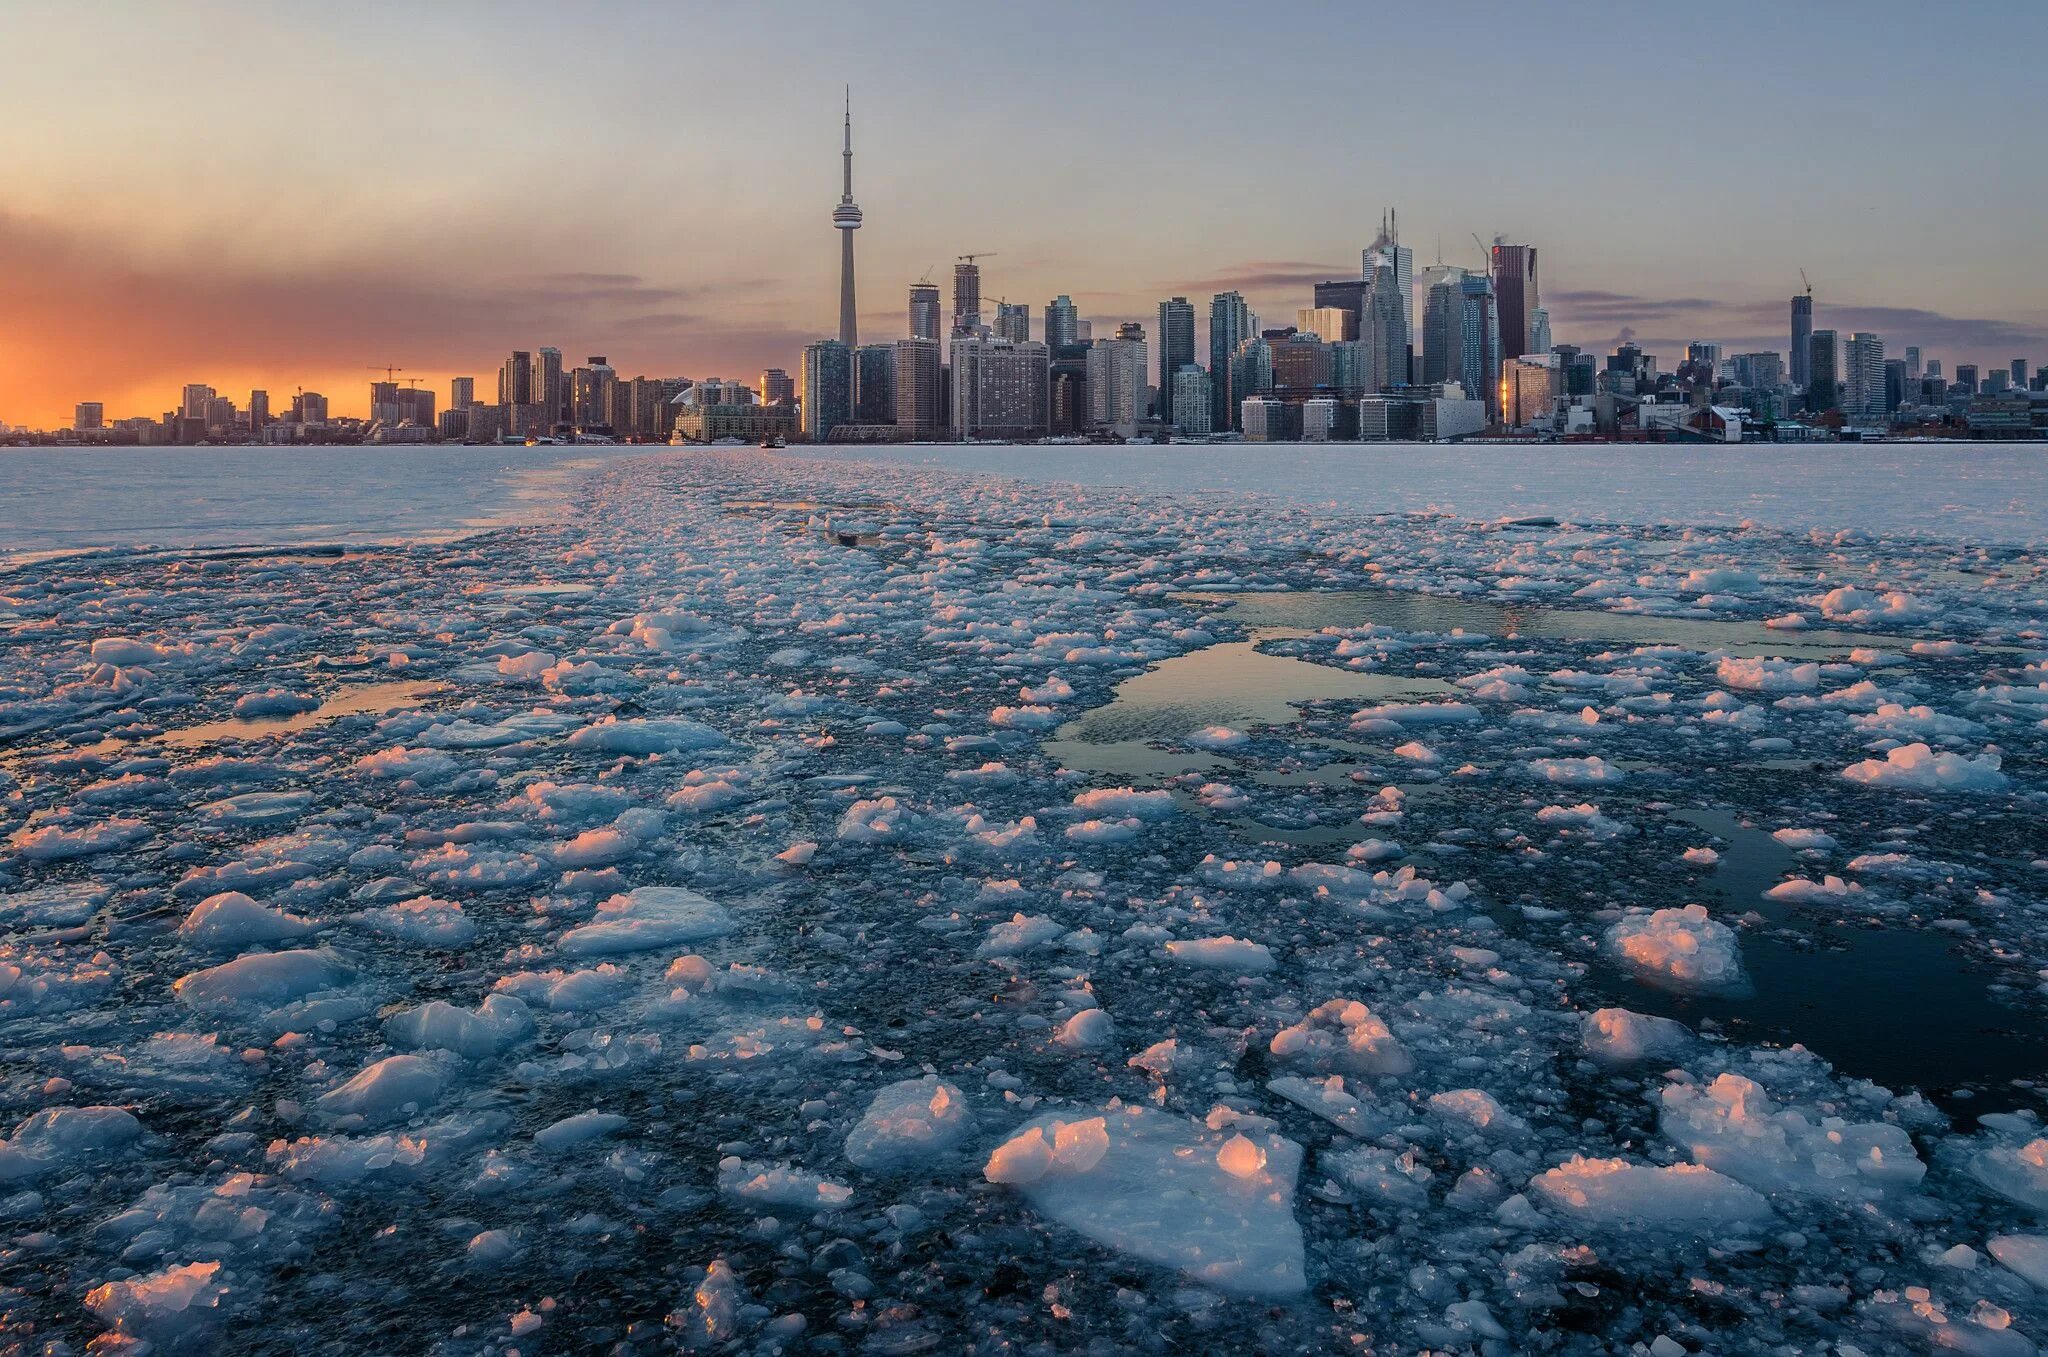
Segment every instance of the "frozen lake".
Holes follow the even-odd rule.
[[[1156,491],[1243,492],[1353,512],[1441,512],[1473,520],[1546,514],[1573,522],[1710,524],[1905,533],[2011,544],[2048,542],[2048,449],[1991,444],[1712,448],[1591,446],[1287,445],[1074,447],[932,445],[792,450],[791,456],[997,474],[1022,480]],[[456,447],[29,449],[0,451],[0,559],[31,553],[125,546],[186,547],[426,540],[535,518],[561,509],[584,472],[655,449]]]
[[[578,471],[602,465],[624,451],[587,446],[524,447],[296,447],[0,449],[0,559],[42,552],[133,546],[181,547],[385,542],[443,537],[483,526],[529,520],[563,504]]]
[[[2032,486],[2025,456],[1991,449],[1977,468],[1743,463],[1608,449],[1531,450],[1511,469],[1492,450],[1278,449],[1204,451],[1167,490],[1102,482],[1173,473],[1172,450],[931,449],[819,459],[738,449],[519,464],[520,450],[266,464],[244,485],[211,460],[150,499],[82,453],[17,500],[147,542],[193,527],[247,545],[22,555],[0,577],[0,1290],[5,1332],[40,1351],[549,1352],[1036,1352],[2037,1353],[2048,1327],[2048,597],[2034,503],[2000,513],[1989,470]],[[540,484],[525,523],[388,548],[369,535],[446,537]],[[1091,486],[949,470],[1002,456]],[[1734,500],[1770,505],[1791,527],[1722,522]],[[1457,515],[1387,513],[1455,492]]]
[[[1564,445],[1517,447],[1493,445],[1277,444],[1133,446],[907,446],[806,450],[806,455],[996,473],[1028,480],[1166,491],[1260,492],[1299,503],[1370,512],[1440,511],[1471,519],[1548,514],[1572,522],[1737,524],[1745,520],[1787,529],[1846,528],[2013,543],[2048,541],[2048,446],[1997,444],[1748,445],[1740,447]]]

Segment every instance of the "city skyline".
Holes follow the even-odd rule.
[[[1116,70],[1059,33],[1082,12],[1052,5],[1034,24],[992,15],[923,32],[903,51],[828,9],[770,6],[792,72],[764,102],[732,71],[666,82],[656,100],[695,141],[650,129],[645,94],[580,91],[577,108],[540,122],[543,143],[574,132],[586,148],[649,136],[649,172],[619,181],[590,154],[533,188],[504,183],[492,119],[519,126],[518,92],[485,86],[499,38],[461,5],[425,19],[418,43],[446,61],[358,73],[340,5],[276,14],[237,4],[204,4],[179,20],[137,7],[122,32],[85,35],[59,6],[26,5],[0,75],[38,114],[0,127],[12,183],[0,216],[0,361],[14,378],[0,395],[0,420],[56,428],[85,400],[119,415],[160,412],[187,380],[287,401],[295,385],[327,392],[337,415],[370,413],[363,368],[393,362],[431,386],[490,373],[512,346],[613,354],[620,370],[750,376],[835,333],[836,253],[817,228],[823,156],[840,152],[842,85],[861,85],[864,188],[858,326],[877,340],[901,337],[907,284],[968,251],[995,256],[984,279],[985,308],[1070,295],[1100,331],[1156,320],[1162,300],[1186,295],[1197,309],[1197,353],[1206,352],[1207,298],[1235,289],[1264,317],[1292,317],[1314,282],[1349,277],[1381,211],[1396,204],[1419,271],[1438,257],[1468,268],[1496,232],[1540,248],[1554,339],[1601,350],[1626,339],[1668,353],[1694,340],[1784,350],[1786,305],[1802,267],[1814,277],[1821,328],[1869,332],[1987,368],[2048,351],[2048,287],[2027,268],[2024,235],[2044,190],[1998,168],[1997,131],[2019,123],[2027,92],[2019,64],[1985,34],[2017,6],[1991,6],[1944,51],[1945,78],[1843,26],[1769,12],[1746,28],[1763,52],[1734,74],[1750,82],[1798,70],[1770,117],[1776,147],[1737,157],[1714,150],[1762,115],[1708,96],[1714,64],[1685,45],[1697,20],[1664,16],[1626,26],[1654,71],[1603,72],[1566,107],[1613,111],[1657,93],[1637,119],[1671,123],[1697,85],[1697,128],[1712,155],[1679,141],[1666,159],[1615,164],[1642,139],[1637,122],[1562,119],[1541,158],[1572,183],[1516,159],[1512,120],[1446,156],[1464,112],[1403,136],[1366,138],[1330,108],[1319,142],[1356,174],[1318,175],[1297,145],[1238,131],[1214,140],[1238,99],[1195,100],[1159,129],[1169,152],[1209,145],[1216,172],[1195,181],[1072,161],[1063,114],[1044,127],[976,106],[934,108],[920,65],[996,42],[1021,60],[1048,53],[1081,80]],[[1368,27],[1333,9],[1321,40],[1295,21],[1181,52],[1224,18],[1198,5],[1173,43],[1179,66],[1131,71],[1113,104],[1143,119],[1142,101],[1350,32],[1394,47],[1429,36],[1410,15]],[[1946,78],[1941,153],[1883,173],[1802,154],[1802,133],[1852,118],[1914,139],[1899,98]],[[134,104],[173,76],[129,68],[156,41],[174,70],[205,72],[220,60],[207,41],[231,27],[245,59],[240,87],[183,97],[156,122],[134,122]],[[308,108],[265,100],[284,91],[283,55],[312,45],[350,74]],[[1855,87],[1893,92],[1849,109],[1839,61],[1800,66],[1797,52],[1859,55]],[[1432,20],[1447,35],[1482,36],[1490,6],[1453,6]],[[407,69],[429,80],[404,114],[374,107]],[[1621,20],[1596,14],[1578,36],[1589,66]],[[604,12],[681,40],[672,19],[622,4]],[[1274,193],[1218,191],[1246,177],[1251,152]],[[1499,72],[1506,93],[1528,94],[1543,82],[1520,70]],[[542,31],[563,21],[552,6],[513,6]],[[1152,40],[1136,12],[1093,19]],[[1955,80],[1957,48],[1979,60],[1968,83]],[[1556,36],[1536,33],[1530,51],[1557,55]],[[1907,10],[1879,4],[1857,10],[1878,20]],[[1394,99],[1414,77],[1389,68]]]

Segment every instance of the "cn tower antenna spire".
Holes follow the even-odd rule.
[[[851,349],[858,344],[855,295],[853,233],[862,225],[862,213],[852,196],[852,163],[850,89],[849,84],[845,90],[843,160],[843,196],[833,213],[833,226],[841,233],[842,242],[839,340]]]

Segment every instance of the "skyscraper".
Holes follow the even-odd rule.
[[[2023,390],[2027,385],[2027,360],[2023,358],[2015,358],[2010,360],[2009,368],[2012,389]]]
[[[1459,283],[1461,305],[1453,370],[1447,370],[1446,379],[1456,378],[1469,399],[1485,400],[1490,421],[1501,418],[1500,374],[1503,361],[1497,300],[1490,277],[1467,273]]]
[[[995,331],[996,337],[1010,340],[1020,344],[1030,342],[1030,311],[1027,305],[999,301],[997,305]]]
[[[1922,361],[1922,352],[1920,346],[1907,346],[1904,352],[1907,379],[1916,382],[1923,376]]]
[[[1212,432],[1213,401],[1210,375],[1197,365],[1188,362],[1174,373],[1169,404],[1174,431],[1182,435],[1205,436]]]
[[[951,337],[971,337],[977,335],[981,326],[981,279],[979,266],[973,262],[973,257],[963,257],[953,268],[953,303],[954,313]]]
[[[917,282],[909,286],[908,334],[910,338],[936,341],[940,338],[941,318],[941,294],[938,285],[927,282]]]
[[[952,426],[955,436],[965,439],[1002,439],[1029,440],[1045,437],[1049,426],[1049,352],[1044,344],[1000,338],[959,337],[951,340]]]
[[[1816,414],[1839,408],[1840,398],[1842,357],[1838,334],[1832,329],[1814,330],[1809,337],[1808,354],[1807,409]]]
[[[1421,326],[1421,361],[1419,379],[1423,385],[1434,385],[1447,381],[1462,381],[1462,284],[1466,274],[1457,268],[1439,266],[1424,273],[1427,282]]]
[[[1404,385],[1410,383],[1410,357],[1413,347],[1413,251],[1398,244],[1398,214],[1388,213],[1374,241],[1362,254],[1362,276],[1368,286],[1367,307],[1361,309],[1359,336],[1363,338],[1376,324],[1366,314],[1376,289],[1387,340],[1385,364],[1387,376],[1382,385]]]
[[[1807,387],[1811,379],[1810,359],[1813,330],[1813,300],[1810,293],[1793,296],[1790,305],[1790,377],[1793,385],[1802,389]]]
[[[1349,318],[1343,340],[1357,339],[1361,332],[1360,320],[1364,309],[1368,284],[1363,277],[1358,279],[1325,281],[1314,284],[1312,291],[1314,309],[1338,308],[1345,312]]]
[[[603,431],[611,429],[616,383],[616,373],[604,356],[590,356],[584,366],[576,368],[571,375],[571,408],[570,421],[578,430]]]
[[[259,389],[251,392],[249,404],[250,428],[252,435],[260,436],[263,430],[271,421],[268,391]]]
[[[1855,331],[1844,345],[1841,378],[1841,406],[1846,418],[1870,423],[1881,420],[1885,412],[1884,360],[1884,343],[1876,334]]]
[[[842,341],[822,340],[804,347],[802,360],[801,428],[809,442],[826,442],[835,427],[852,422],[854,393],[853,353]]]
[[[1193,363],[1195,358],[1195,315],[1193,305],[1184,297],[1177,296],[1159,304],[1157,399],[1162,417],[1170,414],[1175,388],[1175,377],[1183,366]]]
[[[1357,335],[1357,316],[1342,307],[1297,307],[1296,327],[1302,331],[1314,334],[1327,343],[1337,343],[1355,340]]]
[[[857,335],[853,233],[862,225],[862,213],[852,197],[852,161],[850,118],[850,86],[846,93],[843,160],[843,195],[832,216],[833,225],[839,232],[842,239],[839,335],[839,342],[850,353],[858,344]]]
[[[1407,332],[1404,311],[1405,299],[1396,258],[1390,251],[1372,250],[1366,253],[1366,288],[1358,335],[1370,357],[1369,389],[1377,391],[1409,383]]]
[[[939,341],[920,336],[898,341],[895,346],[895,421],[905,438],[915,441],[939,438],[944,432]]]
[[[524,405],[530,403],[533,372],[533,357],[530,351],[512,351],[500,370],[497,403],[505,406]]]
[[[1257,324],[1240,292],[1230,291],[1212,296],[1210,320],[1210,363],[1212,398],[1212,427],[1217,433],[1241,428],[1240,406],[1242,395],[1236,390],[1234,360],[1242,343],[1256,335]]]
[[[457,377],[450,380],[450,409],[462,410],[476,403],[475,396],[475,377]]]
[[[1077,308],[1069,296],[1062,294],[1046,305],[1044,309],[1044,342],[1054,351],[1078,343],[1079,320]]]
[[[544,346],[536,351],[530,392],[524,399],[539,411],[538,417],[544,433],[569,418],[569,384],[561,353],[557,348]]]
[[[857,350],[855,358],[855,399],[854,422],[866,425],[894,424],[896,412],[895,400],[896,345],[889,343],[863,345]]]
[[[1088,351],[1088,389],[1091,426],[1128,438],[1134,435],[1145,410],[1146,344],[1142,327],[1128,323],[1120,328],[1116,338],[1096,341]]]
[[[796,382],[784,369],[771,368],[763,371],[760,381],[760,394],[762,403],[771,405],[796,398]]]
[[[1491,278],[1498,317],[1500,356],[1502,361],[1531,352],[1533,314],[1541,304],[1536,246],[1508,244],[1497,240],[1491,251]]]

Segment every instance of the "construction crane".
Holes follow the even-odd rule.
[[[1487,248],[1475,231],[1471,234],[1476,246],[1480,251],[1482,260],[1482,271],[1490,265],[1490,255]]]
[[[1813,295],[1813,289],[1805,272],[1802,267],[1799,271],[1805,291],[1805,295],[1811,298]]]
[[[394,384],[396,380],[395,374],[405,369],[396,365],[371,365],[365,370],[378,371],[383,371],[387,373],[386,381]]]
[[[967,263],[971,265],[979,258],[995,257],[998,252],[979,252],[957,255],[956,259]]]

